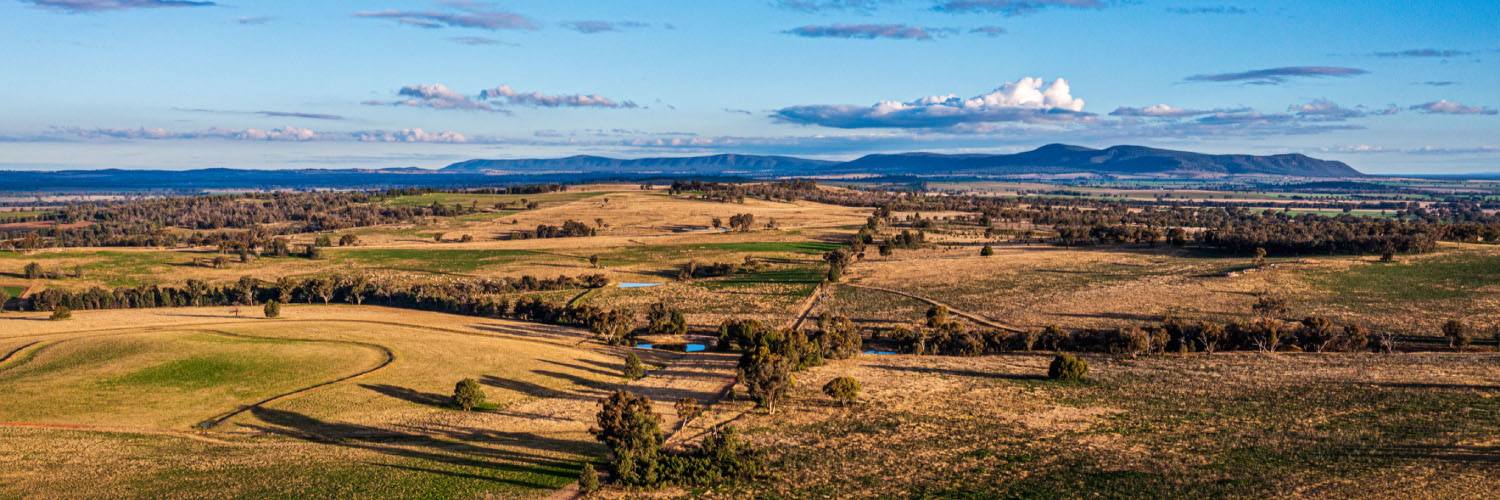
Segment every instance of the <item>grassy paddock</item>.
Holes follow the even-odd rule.
[[[956,358],[869,355],[800,373],[791,401],[775,418],[753,412],[735,422],[773,453],[771,480],[720,488],[694,498],[1011,498],[1042,499],[1099,498],[1385,498],[1392,488],[1415,487],[1427,498],[1488,498],[1500,485],[1494,471],[1497,450],[1493,437],[1500,429],[1500,401],[1493,397],[1500,370],[1500,355],[1287,355],[1225,354],[1119,360],[1092,356],[1089,381],[1063,384],[1041,378],[1050,357],[1038,354]],[[835,408],[817,388],[834,376],[854,376],[865,387],[861,404]],[[728,408],[710,419],[732,416]]]

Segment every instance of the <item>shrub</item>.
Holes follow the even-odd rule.
[[[848,359],[858,354],[862,348],[862,336],[857,326],[848,318],[844,316],[836,316],[820,322],[822,330],[821,339],[826,355],[830,358],[837,359]]]
[[[1082,380],[1085,376],[1089,368],[1087,362],[1069,354],[1060,354],[1054,358],[1049,367],[1048,377],[1054,379],[1067,381]]]
[[[1470,338],[1467,326],[1460,319],[1452,319],[1445,322],[1441,328],[1449,343],[1449,347],[1463,348],[1469,344]]]
[[[845,376],[841,376],[833,379],[823,386],[822,391],[839,403],[847,405],[857,400],[859,392],[861,388],[857,380],[851,377]]]
[[[683,426],[702,415],[703,411],[703,407],[697,403],[696,398],[686,397],[677,401],[674,405],[676,413]]]
[[[985,244],[979,254],[986,257],[994,255],[994,250],[991,245]]]
[[[1333,321],[1325,317],[1309,316],[1302,321],[1302,325],[1298,333],[1298,343],[1305,351],[1322,352],[1330,347],[1339,337]]]
[[[1203,351],[1208,354],[1211,354],[1218,349],[1221,344],[1225,342],[1228,338],[1226,331],[1222,325],[1207,321],[1203,321],[1199,323],[1197,330],[1197,337]]]
[[[623,370],[623,376],[628,379],[633,380],[639,379],[643,377],[645,373],[644,367],[639,357],[633,352],[628,354],[625,360],[625,366]]]
[[[580,473],[579,486],[580,491],[586,494],[593,493],[599,490],[600,486],[600,482],[597,470],[589,463],[585,463]]]
[[[280,316],[281,304],[275,300],[269,300],[264,307],[264,314],[266,318],[277,318]]]
[[[1357,351],[1365,349],[1370,344],[1369,332],[1365,327],[1358,325],[1346,325],[1339,340],[1338,345],[1341,350],[1350,351]]]
[[[50,320],[57,321],[67,320],[71,318],[71,312],[69,308],[64,306],[58,306],[53,312],[50,317]]]
[[[24,267],[23,274],[26,279],[39,279],[43,277],[45,273],[41,265],[35,262],[31,262]]]
[[[682,335],[686,333],[686,327],[685,318],[681,311],[670,307],[664,302],[659,302],[650,306],[647,315],[649,333],[656,335]]]
[[[1066,347],[1069,337],[1068,333],[1059,326],[1055,324],[1051,324],[1046,327],[1041,334],[1039,339],[1042,345],[1045,350],[1058,351]]]
[[[484,404],[485,396],[478,382],[472,378],[466,378],[456,384],[451,400],[454,405],[465,411],[469,411],[478,406]]]

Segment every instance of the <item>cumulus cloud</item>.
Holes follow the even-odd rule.
[[[450,12],[427,10],[391,10],[358,12],[351,14],[352,17],[394,20],[398,23],[417,27],[428,28],[454,27],[493,30],[537,30],[535,21],[525,16],[496,8],[490,5],[476,2],[460,1],[450,1],[442,4],[457,11]]]
[[[1184,81],[1193,82],[1244,82],[1257,85],[1274,85],[1287,82],[1291,78],[1348,77],[1369,73],[1364,70],[1352,68],[1319,66],[1298,66],[1255,70],[1233,73],[1211,74],[1200,74],[1187,77]]]
[[[649,27],[649,23],[630,21],[619,22],[595,20],[584,20],[582,21],[571,21],[560,23],[564,27],[585,34],[593,34],[606,32],[621,31],[631,29],[637,29]]]
[[[1412,49],[1399,51],[1379,52],[1371,54],[1377,57],[1390,58],[1443,58],[1458,57],[1472,55],[1472,53],[1468,51],[1448,49],[1435,49],[1428,48],[1424,49]]]
[[[784,33],[809,38],[847,38],[874,39],[878,38],[897,39],[932,40],[933,36],[928,29],[904,24],[835,24],[826,26],[812,25],[804,26],[785,31]]]
[[[807,105],[784,108],[775,112],[773,116],[782,122],[849,129],[860,128],[944,128],[963,124],[997,122],[1060,123],[1085,119],[1093,115],[1082,112],[1084,100],[1073,97],[1067,81],[1060,78],[1049,84],[1038,78],[1023,78],[1013,83],[1007,83],[991,93],[965,99],[952,94],[927,97],[907,102],[884,101],[871,106],[837,105]]]
[[[637,104],[631,101],[615,101],[596,94],[589,95],[577,94],[548,95],[536,92],[517,92],[507,85],[501,85],[495,88],[482,91],[479,96],[479,100],[502,100],[509,104],[542,107],[588,107],[611,108],[637,108]]]
[[[1099,0],[945,0],[933,7],[935,11],[951,13],[998,13],[1008,16],[1015,16],[1031,14],[1044,9],[1055,8],[1098,9],[1105,7],[1104,3]]]
[[[1111,116],[1132,117],[1177,118],[1203,115],[1213,113],[1213,111],[1208,111],[1178,108],[1163,104],[1160,104],[1144,108],[1120,107],[1110,113]]]
[[[638,107],[633,101],[615,101],[596,94],[589,95],[575,94],[550,95],[537,92],[519,92],[506,85],[481,91],[476,97],[471,97],[453,90],[442,84],[418,84],[401,87],[397,95],[406,98],[393,101],[364,101],[365,105],[384,105],[497,112],[509,114],[508,105],[540,107],[586,107],[609,108],[634,108]]]
[[[162,0],[21,0],[25,3],[29,3],[39,8],[61,11],[71,13],[80,13],[143,8],[192,7],[216,6],[216,2],[208,1]]]
[[[1247,14],[1251,11],[1240,7],[1220,5],[1217,6],[1183,7],[1167,8],[1166,10],[1172,13],[1186,15],[1217,14],[1232,14],[1236,15],[1243,14]]]
[[[1445,99],[1411,106],[1408,109],[1430,114],[1467,115],[1493,115],[1497,114],[1497,110],[1482,106],[1466,106],[1457,102],[1449,101]]]

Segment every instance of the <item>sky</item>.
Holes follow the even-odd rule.
[[[554,157],[587,154],[628,157],[747,153],[842,159],[883,152],[1011,153],[1055,142],[1098,147],[1131,144],[1214,153],[1301,154],[1346,162],[1364,172],[1382,174],[1449,174],[1500,171],[1500,2],[1340,0],[646,0],[384,1],[0,0],[0,152],[0,170],[258,168],[437,168],[464,159]]]

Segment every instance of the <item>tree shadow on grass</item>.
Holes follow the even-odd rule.
[[[593,391],[586,393],[576,393],[544,386],[529,382],[502,378],[489,375],[480,377],[480,383],[486,386],[490,386],[523,394],[529,397],[551,399],[577,400],[590,401],[596,400],[606,395],[601,391]]]
[[[495,475],[414,467],[408,469],[450,477],[491,481],[531,489],[550,490],[572,481],[577,476],[576,463],[557,459],[556,454],[590,454],[588,443],[547,437],[526,433],[493,433],[482,430],[473,430],[462,434],[472,440],[461,442],[438,439],[432,436],[354,424],[325,421],[290,411],[259,407],[251,410],[253,416],[265,425],[241,424],[246,427],[267,433],[416,460],[420,460],[489,472]],[[526,480],[519,477],[548,478],[547,484]]]
[[[374,391],[383,395],[426,406],[441,407],[450,407],[450,398],[439,394],[427,393],[403,387],[386,384],[359,384],[360,387]]]
[[[876,368],[885,370],[924,374],[936,374],[965,377],[1016,380],[1046,380],[1047,376],[1041,375],[1000,373],[969,370],[942,368],[933,368],[898,366],[873,366]]]

